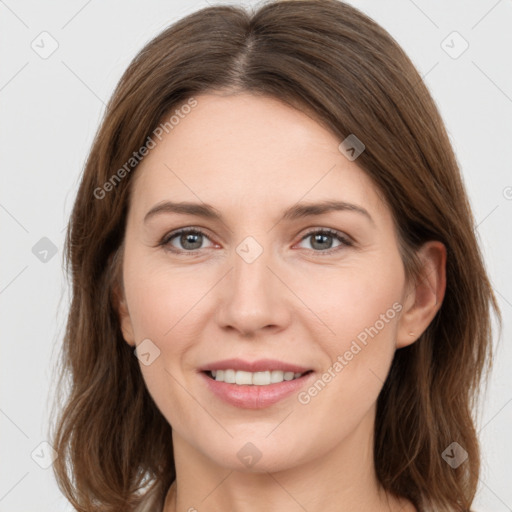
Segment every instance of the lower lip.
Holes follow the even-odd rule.
[[[261,386],[259,385],[240,385],[218,381],[214,380],[204,372],[200,372],[201,376],[210,390],[217,396],[226,402],[237,407],[248,409],[261,409],[274,404],[294,393],[297,393],[313,376],[314,372],[309,373],[293,380]]]

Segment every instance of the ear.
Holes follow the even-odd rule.
[[[412,283],[403,302],[404,306],[400,317],[397,338],[396,348],[401,348],[409,345],[416,341],[427,328],[440,308],[444,297],[446,286],[446,248],[440,241],[429,241],[422,246],[418,253],[422,266],[420,276],[416,283]]]
[[[118,272],[112,290],[112,300],[115,312],[117,313],[123,337],[128,344],[135,347],[133,328],[124,293],[124,288],[121,281],[122,277],[121,272]],[[109,260],[109,264],[112,257]]]
[[[128,344],[135,347],[133,328],[130,316],[125,299],[124,294],[122,294],[117,285],[116,286],[113,292],[114,298],[115,309],[118,315],[120,325],[123,337]]]

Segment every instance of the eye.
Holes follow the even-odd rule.
[[[172,252],[177,253],[195,255],[197,251],[206,248],[202,246],[205,239],[210,240],[208,236],[201,230],[197,228],[184,228],[177,231],[169,233],[160,241],[159,245]],[[353,242],[341,233],[335,230],[327,228],[312,230],[301,238],[301,242],[310,238],[313,251],[319,253],[330,254],[348,246],[352,246]],[[339,245],[333,247],[333,239],[338,241]],[[179,244],[182,247],[176,247],[175,243]]]
[[[194,254],[197,250],[203,249],[202,244],[205,239],[209,239],[205,233],[198,229],[186,228],[171,233],[165,236],[159,244],[172,252],[179,253],[190,253]],[[172,243],[174,239],[181,245],[181,248],[176,246]]]
[[[314,252],[321,252],[329,254],[336,251],[345,246],[351,246],[353,245],[352,241],[341,233],[335,230],[324,228],[311,231],[304,236],[301,240],[301,242],[310,238]],[[333,248],[332,247],[333,239],[337,240],[341,243]]]

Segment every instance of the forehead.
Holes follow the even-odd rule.
[[[236,94],[209,93],[195,96],[197,105],[180,118],[162,138],[142,161],[135,172],[133,187],[133,207],[147,209],[160,200],[199,200],[226,207],[257,206],[317,199],[337,199],[364,202],[367,208],[376,211],[383,208],[375,186],[368,176],[357,166],[356,161],[349,161],[338,149],[340,139],[305,113],[273,98],[246,93]]]

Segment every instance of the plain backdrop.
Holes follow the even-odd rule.
[[[208,4],[206,0],[154,0],[144,1],[55,0],[49,3],[32,0],[0,0],[0,134],[1,156],[0,219],[1,236],[0,307],[2,325],[0,386],[0,512],[49,512],[72,510],[57,488],[50,465],[52,451],[48,444],[48,415],[53,396],[54,377],[52,369],[60,347],[69,300],[62,264],[64,232],[86,156],[110,95],[125,68],[143,45],[174,21]],[[510,268],[512,205],[512,5],[511,0],[418,0],[350,1],[388,30],[410,56],[429,88],[443,116],[467,186],[485,259],[505,320],[494,369],[477,426],[483,449],[483,470],[475,507],[478,512],[512,512],[511,460],[512,456],[512,344],[512,273]]]

